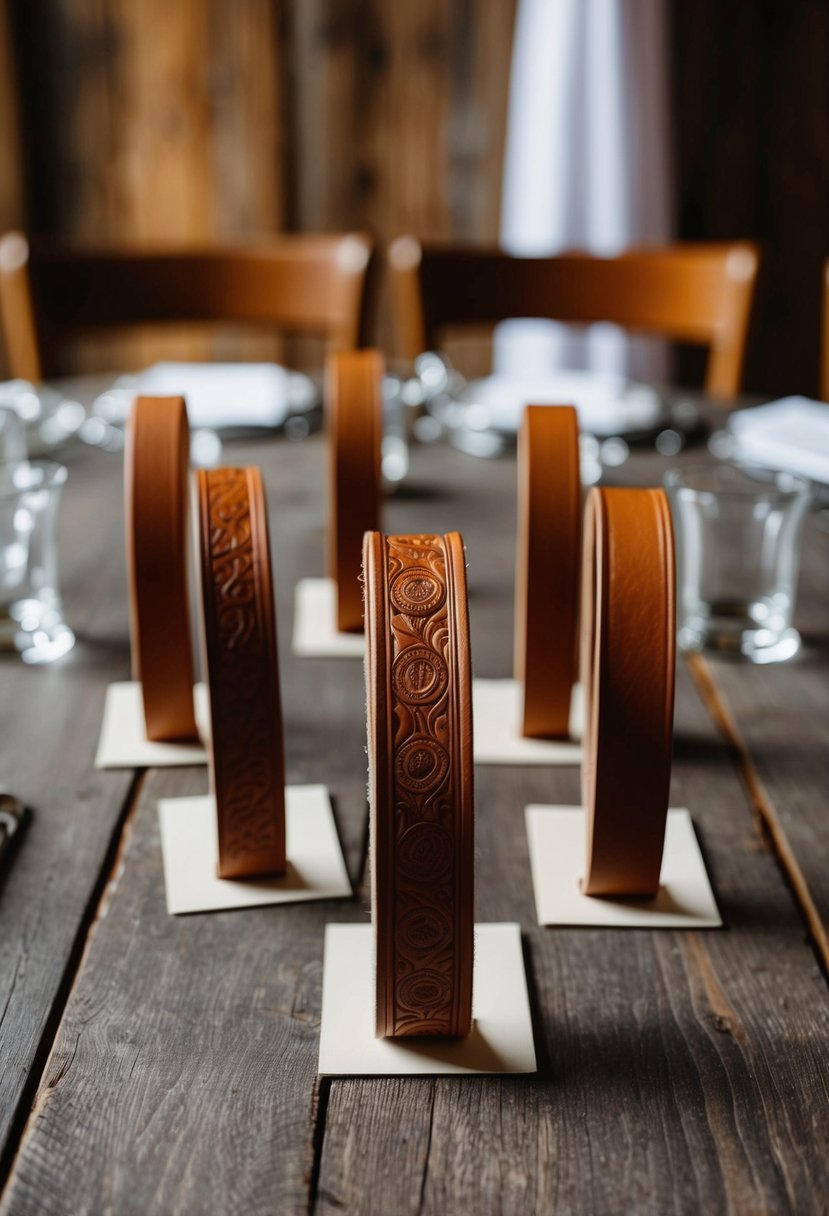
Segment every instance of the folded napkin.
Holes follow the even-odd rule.
[[[191,426],[216,429],[238,427],[279,427],[290,413],[310,409],[317,399],[317,391],[309,377],[274,364],[164,362],[153,365],[138,375],[135,388],[137,393],[182,395],[186,399],[188,418]]]
[[[728,428],[734,438],[734,455],[737,459],[772,469],[793,472],[819,482],[829,484],[829,404],[798,396],[791,396],[767,404],[735,412],[729,417]]]
[[[525,378],[498,374],[468,383],[461,395],[461,403],[474,408],[479,415],[475,425],[491,427],[502,432],[517,432],[524,408],[527,404],[563,404],[576,406],[581,430],[596,435],[617,435],[650,428],[659,422],[662,412],[662,402],[658,393],[647,385],[633,383],[620,374],[586,371],[566,371]]]

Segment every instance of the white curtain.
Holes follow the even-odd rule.
[[[543,255],[574,248],[611,255],[633,244],[666,242],[671,236],[666,0],[519,0],[512,63],[502,205],[501,243],[510,253]],[[629,338],[611,325],[594,326],[580,333],[546,321],[505,322],[495,335],[495,371],[539,376],[562,367],[613,371],[649,381],[669,378],[666,345],[653,339]]]

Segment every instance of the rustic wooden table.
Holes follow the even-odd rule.
[[[706,659],[679,663],[673,801],[692,811],[726,927],[712,932],[544,930],[536,925],[523,820],[526,802],[578,800],[576,770],[479,769],[477,785],[477,919],[521,921],[540,1069],[532,1078],[319,1079],[316,1073],[324,924],[368,919],[363,681],[359,662],[293,659],[289,650],[295,581],[324,571],[324,460],[320,441],[227,445],[227,462],[261,464],[269,496],[279,615],[288,780],[328,783],[355,891],[354,900],[172,918],[165,911],[156,806],[159,796],[205,792],[205,769],[99,772],[92,766],[106,683],[129,674],[120,459],[96,451],[74,452],[62,519],[62,583],[78,646],[65,662],[40,670],[0,661],[0,786],[23,796],[34,811],[13,863],[0,878],[0,1136],[4,1213],[384,1213],[617,1213],[826,1211],[829,1203],[829,1005],[826,978],[829,961],[829,540],[817,516],[806,527],[799,621],[808,645],[788,666],[757,668]],[[483,676],[511,674],[514,462],[484,463],[439,446],[415,451],[410,482],[386,507],[388,531],[461,529],[468,544],[474,667]],[[619,480],[656,481],[664,461],[638,456],[619,471]]]

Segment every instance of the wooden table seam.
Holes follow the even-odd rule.
[[[746,789],[750,802],[759,818],[770,847],[791,889],[796,904],[804,920],[810,943],[815,953],[825,979],[829,982],[829,935],[823,923],[805,875],[798,861],[776,809],[764,786],[740,731],[730,710],[725,695],[719,688],[710,666],[701,654],[688,654],[686,661],[701,698],[718,729],[734,752],[739,776]]]
[[[64,1013],[84,964],[92,934],[100,919],[101,909],[119,869],[128,834],[128,826],[139,805],[148,770],[136,769],[129,789],[116,821],[98,878],[92,889],[48,1017],[4,1144],[0,1150],[0,1207],[3,1202],[9,1185],[14,1175],[17,1159],[37,1115],[37,1107],[43,1096],[42,1084],[63,1019]],[[69,1071],[67,1067],[62,1070],[60,1080]]]

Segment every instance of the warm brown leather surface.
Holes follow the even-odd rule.
[[[577,410],[569,406],[529,406],[525,408],[519,440],[518,479],[518,553],[516,579],[515,674],[524,691],[522,734],[540,738],[568,738],[572,686],[576,680],[578,647],[577,631],[581,542],[581,493]]]
[[[198,470],[205,669],[210,691],[212,749],[211,774],[217,807],[219,848],[218,874],[222,879],[282,874],[286,868],[283,740],[274,605],[265,496],[258,467]]]
[[[366,666],[372,847],[372,906],[376,951],[377,1035],[390,1037],[420,1035],[466,1035],[471,1029],[474,852],[471,681],[464,550],[460,535],[386,537],[375,531],[366,535],[364,551],[367,648]]]
[[[189,432],[185,404],[181,397],[138,397],[134,403],[127,434],[125,454],[125,503],[128,576],[130,588],[132,661],[134,678],[141,680],[147,738],[156,741],[196,740],[197,734],[193,703],[194,677],[187,581],[187,546],[189,503]]]
[[[364,533],[379,528],[381,485],[382,385],[384,362],[381,353],[375,350],[331,353],[326,370],[326,395],[325,406],[328,435],[329,467],[329,570],[337,588],[337,629],[342,632],[361,632],[363,628],[363,599],[360,579]]]
[[[670,783],[675,671],[675,568],[673,535],[667,499],[662,490],[593,488],[588,496],[585,523],[582,668],[586,705],[582,790],[588,825],[588,867],[582,890],[589,895],[653,895],[658,890]]]

